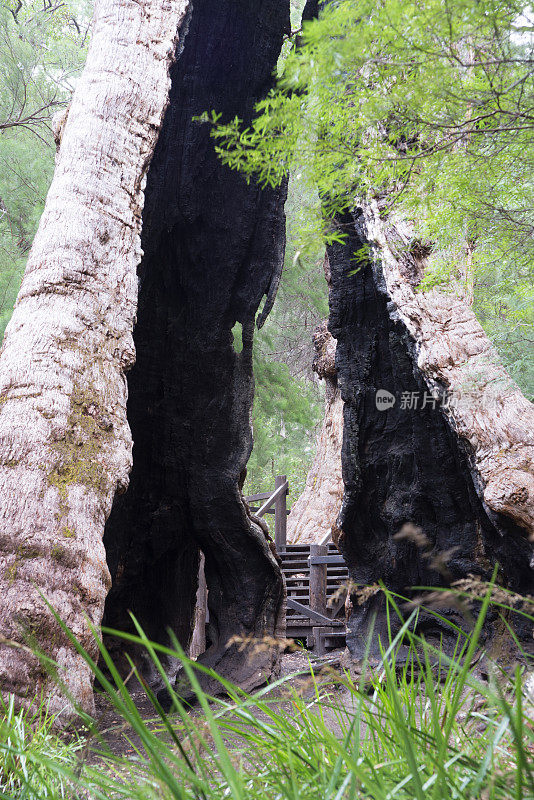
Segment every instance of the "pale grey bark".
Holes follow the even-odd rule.
[[[201,552],[198,574],[198,583],[194,621],[194,628],[189,649],[189,657],[195,659],[206,650],[206,630],[208,599],[208,592],[205,574],[205,556]]]
[[[327,330],[325,322],[315,331],[314,344],[317,352],[312,369],[326,382],[325,412],[321,429],[317,438],[317,446],[315,459],[308,473],[304,490],[292,507],[288,518],[287,527],[288,541],[292,543],[319,543],[327,539],[333,532],[335,540],[335,523],[341,507],[344,490],[341,463],[341,451],[343,435],[343,404],[337,382],[335,363],[336,341]]]
[[[135,359],[132,332],[136,310],[137,290],[136,268],[141,258],[140,233],[144,180],[169,96],[169,68],[175,53],[177,34],[189,0],[97,0],[89,54],[64,124],[54,177],[0,357],[0,632],[4,639],[35,643],[58,663],[60,677],[72,699],[90,712],[93,707],[91,676],[86,666],[62,634],[42,598],[43,594],[93,657],[97,647],[87,623],[99,626],[110,581],[101,537],[115,492],[125,490],[131,465],[131,437],[126,418],[126,372]],[[26,649],[0,644],[0,688],[14,693],[26,704],[43,688],[55,712],[68,704],[61,690]]]
[[[483,499],[489,508],[510,518],[534,540],[534,406],[525,398],[500,361],[494,348],[472,311],[469,296],[459,296],[452,291],[419,291],[415,290],[432,256],[413,246],[413,229],[405,220],[383,219],[377,202],[363,206],[367,236],[373,244],[374,254],[381,265],[388,292],[397,314],[415,341],[417,364],[431,392],[440,393],[446,390],[450,402],[446,412],[457,435],[464,440],[472,457],[472,468],[477,472]]]

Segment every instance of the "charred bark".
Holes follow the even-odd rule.
[[[379,580],[405,596],[413,586],[443,586],[472,574],[490,579],[495,562],[499,564],[498,582],[519,593],[530,593],[534,584],[532,549],[534,410],[499,364],[492,347],[467,304],[451,295],[415,292],[429,254],[420,250],[399,226],[382,221],[376,207],[367,206],[341,220],[347,241],[328,248],[332,275],[330,329],[337,342],[337,373],[345,408],[342,460],[345,496],[338,524],[340,531],[339,543],[349,566],[352,581],[360,585],[373,585]],[[378,593],[361,606],[356,603],[349,624],[348,646],[355,660],[362,657],[372,614],[377,614],[375,637],[388,638],[383,597]],[[434,618],[421,616],[421,628],[439,635],[439,623]],[[532,631],[518,623],[517,630],[524,642],[532,644]],[[497,632],[490,624],[486,627],[490,638]],[[441,612],[454,618],[452,607]],[[405,535],[409,525],[416,535]],[[434,403],[429,397],[434,394],[440,398]],[[376,393],[382,390],[382,404]]]
[[[185,647],[191,635],[200,549],[204,553],[209,602],[208,648],[201,660],[249,688],[264,681],[276,665],[276,654],[266,653],[251,661],[235,647],[225,648],[232,635],[275,635],[283,621],[283,578],[262,530],[248,518],[238,485],[253,446],[249,418],[253,396],[252,349],[255,318],[263,296],[272,302],[283,262],[285,190],[262,189],[221,165],[214,150],[209,127],[193,118],[215,108],[227,121],[236,115],[250,121],[255,103],[270,89],[284,34],[289,30],[289,3],[278,0],[195,0],[182,53],[173,68],[170,104],[148,176],[142,242],[145,255],[139,273],[140,286],[138,319],[134,335],[138,358],[129,378],[128,417],[134,437],[134,464],[128,493],[116,500],[104,537],[113,584],[106,608],[106,623],[121,630],[129,627],[128,611],[134,612],[150,638],[166,643],[170,627]],[[242,350],[232,339],[237,322],[242,333]],[[167,664],[171,675],[177,664]],[[150,664],[143,665],[151,678]]]

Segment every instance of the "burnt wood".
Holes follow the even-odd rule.
[[[128,416],[134,439],[134,464],[128,492],[116,500],[106,530],[105,541],[113,583],[106,607],[105,624],[122,629],[132,629],[128,612],[133,611],[150,638],[166,644],[169,626],[185,647],[191,634],[197,584],[199,548],[205,553],[205,572],[209,593],[208,647],[203,662],[245,685],[256,685],[276,667],[274,653],[263,655],[261,664],[247,661],[247,653],[225,647],[232,634],[273,635],[283,628],[283,577],[262,530],[248,516],[239,490],[252,445],[249,415],[253,397],[252,346],[255,318],[263,298],[272,302],[282,268],[285,238],[285,188],[263,190],[222,165],[215,152],[209,125],[194,119],[215,108],[226,122],[237,115],[247,123],[252,117],[255,103],[269,91],[284,35],[289,32],[289,0],[193,0],[187,34],[172,72],[170,102],[148,175],[142,239],[144,258],[139,270],[139,310],[134,336],[138,359],[128,378]],[[242,348],[236,347],[232,331],[237,324],[242,333]],[[145,663],[146,675],[158,683],[149,663]],[[175,673],[177,664],[168,663],[169,674]]]
[[[417,348],[388,294],[379,259],[361,259],[370,249],[363,215],[358,211],[338,219],[346,240],[328,247],[331,277],[329,330],[337,340],[336,367],[344,408],[344,432],[342,459],[345,494],[335,539],[346,560],[352,582],[366,586],[381,581],[394,592],[410,596],[414,586],[445,586],[472,573],[490,580],[495,564],[499,564],[498,581],[523,595],[532,591],[534,575],[529,562],[531,548],[523,532],[510,519],[491,511],[483,502],[479,480],[471,465],[470,452],[458,437],[440,407],[428,406],[414,410],[403,409],[400,401],[384,410],[376,403],[376,391],[383,389],[398,398],[404,393],[423,393],[427,388],[417,365]],[[347,645],[355,659],[362,659],[372,620],[375,616],[372,656],[379,658],[378,637],[387,642],[387,620],[383,594],[379,592],[361,606],[356,601],[348,625]],[[452,636],[452,631],[427,613],[419,615],[419,628],[429,636]],[[423,548],[413,538],[397,536],[406,524],[418,527],[429,543]],[[484,632],[490,641],[503,631],[491,613]],[[515,616],[519,637],[532,646],[532,631]],[[452,605],[439,612],[465,628],[465,621]],[[437,569],[435,556],[446,554],[446,569]]]

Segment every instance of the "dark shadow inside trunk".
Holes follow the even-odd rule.
[[[255,317],[263,297],[275,291],[282,265],[285,239],[284,190],[259,189],[222,165],[215,153],[209,125],[193,118],[214,108],[228,120],[236,115],[250,120],[255,103],[268,92],[284,35],[289,27],[289,2],[252,0],[194,0],[183,49],[173,68],[170,102],[148,176],[142,238],[144,258],[139,271],[139,307],[134,336],[138,359],[129,376],[128,414],[134,440],[134,464],[128,492],[116,500],[104,536],[113,583],[106,606],[105,625],[124,630],[132,629],[129,612],[133,612],[151,639],[168,642],[167,627],[173,630],[184,647],[191,637],[200,547],[205,554],[205,568],[209,591],[209,646],[203,661],[246,685],[258,684],[258,663],[253,664],[235,647],[225,650],[231,635],[274,635],[282,622],[283,579],[263,532],[251,522],[242,503],[239,482],[251,451],[250,411],[253,397],[252,346]],[[237,321],[244,328],[241,353],[234,348],[232,330]],[[260,658],[259,669],[271,670],[274,656]],[[170,674],[177,666],[168,664]]]

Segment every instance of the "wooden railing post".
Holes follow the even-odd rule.
[[[287,530],[287,496],[288,490],[281,492],[275,501],[275,544],[277,552],[281,553],[286,550]],[[287,478],[285,475],[275,477],[275,490],[286,483]]]
[[[310,578],[309,582],[310,592],[310,608],[327,617],[327,564],[312,564],[313,557],[324,556],[328,555],[328,548],[326,545],[310,544]]]

